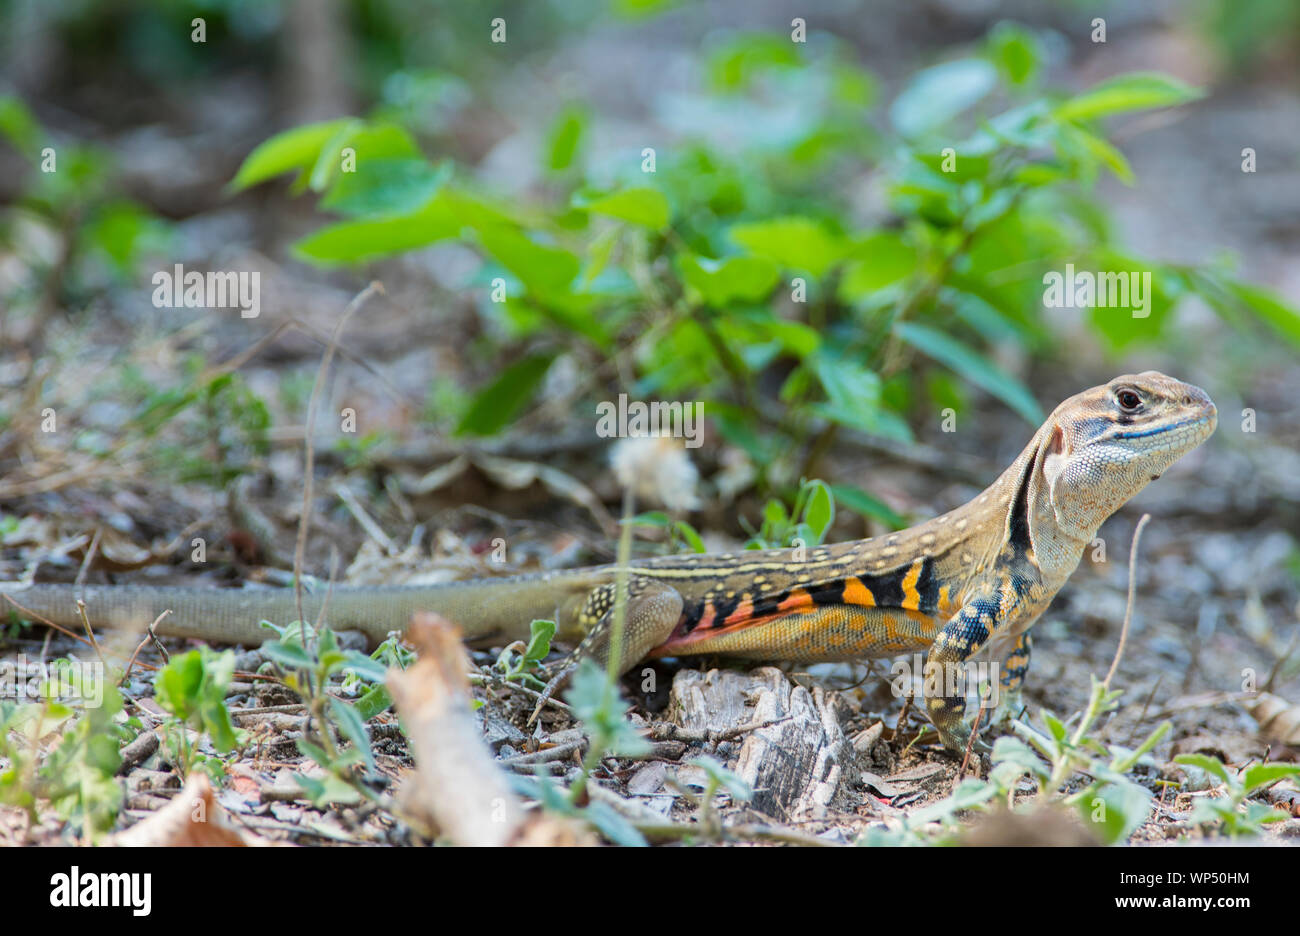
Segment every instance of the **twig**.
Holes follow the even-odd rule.
[[[352,314],[374,294],[384,292],[380,281],[373,281],[348,304],[332,332],[320,365],[309,401],[304,433],[304,482],[302,508],[294,555],[295,598],[303,643],[306,644],[306,624],[303,609],[303,589],[302,580],[306,544],[311,518],[311,501],[313,485],[314,453],[313,434],[316,414],[326,377],[342,331]]]
[[[84,585],[85,579],[97,553],[102,534],[102,528],[97,526],[73,584],[78,588]]]
[[[1140,539],[1143,530],[1150,519],[1150,514],[1143,514],[1135,528],[1130,549],[1129,564],[1129,579],[1126,611],[1119,642],[1113,662],[1103,682],[1104,689],[1109,690],[1112,679],[1116,672],[1125,648],[1130,628],[1135,601],[1136,577],[1136,564]]]
[[[146,636],[142,638],[132,655],[128,663],[119,685],[123,685],[129,679],[131,671],[137,660],[139,654],[146,644],[151,641],[162,651],[165,663],[167,660],[166,652],[156,635],[155,629],[164,617],[172,613],[171,609],[166,609],[159,615],[149,627]]]
[[[521,693],[535,699],[543,699],[543,693],[518,683],[510,681],[498,674],[481,670],[477,672],[469,674],[467,678],[471,685],[489,682],[497,686]],[[545,696],[542,707],[549,706],[571,714],[571,707],[566,703],[552,696]]]
[[[978,739],[979,726],[985,710],[985,706],[982,699],[975,716],[967,742],[965,753],[954,783],[954,788],[964,777],[974,746]]]
[[[336,479],[332,484],[332,489],[352,514],[354,518],[367,534],[372,539],[383,549],[388,556],[393,556],[397,554],[398,550],[394,542],[379,525],[366,511],[351,490]]]

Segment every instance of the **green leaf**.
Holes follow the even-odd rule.
[[[917,73],[893,102],[890,109],[890,121],[904,137],[915,138],[937,129],[979,101],[995,87],[997,82],[997,70],[988,60],[971,58],[953,61],[934,66]]]
[[[660,231],[669,224],[670,217],[669,203],[661,191],[647,187],[627,188],[598,198],[578,201],[577,206],[590,212],[607,216]]]
[[[354,122],[351,117],[301,126],[279,133],[260,144],[246,158],[229,186],[230,192],[237,192],[283,173],[295,170],[305,170],[316,162],[322,148],[341,130]]]
[[[296,242],[291,249],[299,258],[320,265],[356,263],[413,249],[458,236],[462,229],[462,222],[453,210],[444,190],[420,210],[406,216],[340,222],[322,229]]]
[[[1243,792],[1248,794],[1263,786],[1281,779],[1300,777],[1300,765],[1281,763],[1255,764],[1245,770],[1243,777]]]
[[[751,785],[738,775],[724,767],[719,761],[707,755],[700,755],[689,759],[686,764],[700,768],[714,785],[725,790],[738,801],[747,802],[752,799],[754,791]]]
[[[586,131],[587,117],[583,109],[576,106],[568,106],[558,115],[549,132],[547,145],[546,168],[554,172],[562,171],[572,166],[578,154]]]
[[[525,662],[539,662],[545,658],[550,651],[550,645],[556,631],[556,622],[549,620],[538,619],[531,622],[530,627],[530,640],[523,656]]]
[[[811,493],[803,516],[811,529],[817,546],[821,544],[834,521],[835,509],[834,497],[830,488],[825,482],[818,480],[807,481],[807,488]]]
[[[989,54],[1005,78],[1013,85],[1023,85],[1037,73],[1041,57],[1041,52],[1038,41],[1034,34],[1017,25],[1003,22],[996,26],[989,38]]]
[[[294,670],[300,669],[307,670],[315,670],[318,661],[306,652],[300,644],[276,641],[263,644],[260,650],[263,656],[287,669]]]
[[[368,125],[359,121],[350,121],[323,145],[309,173],[308,182],[310,189],[317,192],[325,191],[334,179],[351,174],[344,171],[345,162],[349,163],[358,173],[367,162],[381,159],[412,158],[420,155],[417,143],[403,127],[389,123]],[[344,149],[352,151],[345,160]]]
[[[192,650],[182,655],[174,656],[159,672],[155,680],[155,699],[161,707],[182,721],[186,721],[198,709],[200,688],[204,677],[202,656],[198,650]]]
[[[479,239],[485,249],[539,297],[546,298],[567,292],[580,268],[580,262],[575,255],[561,248],[541,245],[513,229],[494,226],[479,227]]]
[[[1083,819],[1088,822],[1106,844],[1115,844],[1127,840],[1146,820],[1150,814],[1152,797],[1148,791],[1136,784],[1119,778],[1118,782],[1105,784],[1093,797],[1079,800],[1079,810]],[[1100,799],[1104,805],[1099,811],[1093,799]],[[1095,818],[1100,811],[1100,819]]]
[[[848,242],[841,236],[828,230],[824,225],[808,217],[790,216],[755,223],[734,225],[729,232],[731,240],[757,256],[766,258],[786,268],[807,272],[815,277],[820,277],[844,258],[849,248]]]
[[[917,267],[918,257],[916,249],[903,241],[900,235],[892,232],[878,232],[859,240],[854,248],[853,257],[860,257],[846,266],[839,287],[839,297],[849,303],[869,296],[910,276]]]
[[[436,167],[423,158],[377,158],[358,163],[356,173],[340,173],[320,203],[321,208],[349,216],[410,215],[413,208],[424,208],[451,174],[450,162]]]
[[[842,425],[876,435],[901,441],[911,441],[911,433],[905,422],[881,404],[879,376],[844,355],[824,349],[808,357],[808,361],[829,399],[826,403],[813,405],[813,411],[825,418]]]
[[[701,537],[694,527],[685,521],[679,520],[675,522],[675,528],[678,534],[682,537],[695,553],[700,554],[706,553],[707,549]]]
[[[1067,731],[1066,727],[1055,715],[1048,711],[1042,710],[1042,719],[1047,726],[1053,738],[1058,742],[1063,741],[1067,735]]]
[[[801,64],[797,46],[786,38],[767,33],[741,34],[730,39],[709,55],[708,66],[711,85],[721,91],[732,92],[746,88],[757,75],[766,70],[777,68],[794,68]]]
[[[1122,112],[1179,105],[1203,97],[1203,92],[1167,75],[1141,72],[1123,75],[1104,81],[1058,105],[1054,112],[1056,119],[1074,121],[1087,120]]]
[[[1012,764],[1022,772],[1043,779],[1049,778],[1051,768],[1030,745],[1018,738],[1009,735],[998,738],[994,743],[992,758],[994,764]]]
[[[1227,289],[1260,319],[1293,344],[1300,345],[1300,313],[1288,305],[1278,296],[1264,289],[1237,282],[1227,282]]]
[[[832,485],[831,490],[838,504],[862,515],[878,520],[896,530],[905,528],[908,524],[904,518],[882,501],[856,487],[847,485]]]
[[[723,308],[734,302],[758,302],[769,295],[779,279],[780,272],[775,263],[763,257],[739,256],[715,260],[688,253],[679,253],[676,258],[676,264],[685,282],[698,291],[708,305]]]
[[[356,751],[362,755],[368,767],[374,769],[375,765],[364,723],[357,710],[351,705],[336,697],[330,696],[329,701],[330,712],[343,735],[350,741]]]
[[[927,356],[948,367],[972,383],[980,387],[1004,402],[1029,422],[1035,425],[1042,423],[1043,414],[1035,398],[1022,383],[999,369],[993,363],[965,345],[943,333],[918,323],[905,321],[895,325],[895,334]]]
[[[385,686],[379,685],[374,687],[362,695],[354,704],[357,714],[363,721],[367,721],[388,710],[392,705],[392,700]]]
[[[11,95],[0,95],[0,137],[8,138],[16,149],[24,156],[34,160],[37,155],[38,137],[41,132],[41,127],[24,103],[18,97]]]
[[[1217,758],[1199,754],[1182,754],[1174,758],[1175,763],[1196,767],[1214,776],[1225,783],[1230,783],[1230,776],[1224,764]]]
[[[486,387],[479,391],[471,401],[456,430],[456,434],[492,435],[509,424],[526,403],[530,400],[546,374],[554,358],[551,354],[534,354],[515,362]]]
[[[343,669],[355,675],[364,681],[375,684],[382,684],[387,675],[387,668],[381,662],[358,650],[347,650],[340,653],[340,660]]]
[[[638,830],[630,822],[611,806],[603,801],[593,801],[581,812],[582,816],[613,844],[625,847],[646,847],[648,843]]]
[[[1122,183],[1132,186],[1135,176],[1125,156],[1106,139],[1082,127],[1064,122],[1059,128],[1058,143],[1065,149],[1082,155],[1091,164],[1099,164],[1107,166]],[[1090,180],[1092,172],[1086,177]]]

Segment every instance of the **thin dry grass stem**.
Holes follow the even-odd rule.
[[[377,293],[383,293],[383,285],[378,281],[373,281],[350,302],[336,324],[322,359],[309,401],[304,433],[304,485],[302,506],[294,557],[295,596],[298,618],[305,642],[305,617],[303,613],[303,570],[306,542],[310,525],[314,462],[314,448],[312,437],[316,415],[325,380],[343,329],[351,317],[369,298]]]
[[[1129,582],[1125,617],[1116,653],[1110,668],[1103,682],[1104,687],[1109,690],[1112,679],[1116,672],[1126,646],[1135,602],[1136,578],[1136,566],[1140,539],[1144,528],[1151,518],[1149,514],[1143,514],[1136,526],[1131,543],[1129,561]]]

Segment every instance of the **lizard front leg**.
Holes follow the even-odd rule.
[[[1015,575],[1003,573],[1000,586],[987,585],[961,608],[938,633],[927,656],[925,682],[927,689],[926,710],[944,745],[951,752],[964,755],[971,730],[965,722],[965,664],[993,638],[1005,636],[1026,612],[1025,593],[1031,590]],[[1014,693],[1028,665],[1028,641],[1022,636],[1006,659],[1010,675],[1002,678],[1001,685]],[[980,741],[975,748],[984,754],[989,750],[988,745]],[[936,690],[932,695],[929,689],[932,685]],[[1023,659],[1018,655],[1023,649]]]
[[[1032,644],[1030,633],[1026,630],[1017,636],[1013,645],[1004,655],[1000,664],[999,687],[999,696],[997,708],[990,722],[990,727],[1003,724],[1017,718],[1022,709],[1021,689],[1030,664]]]

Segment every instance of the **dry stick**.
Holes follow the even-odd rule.
[[[1151,518],[1149,514],[1143,514],[1136,526],[1131,543],[1129,561],[1129,579],[1126,612],[1118,646],[1111,666],[1103,682],[1105,689],[1109,691],[1111,681],[1116,672],[1124,651],[1129,633],[1135,600],[1136,578],[1136,565],[1140,538],[1144,528]]]
[[[98,551],[102,533],[102,528],[96,527],[93,537],[85,555],[73,584],[79,588],[84,584],[86,576],[92,563]]]
[[[965,772],[973,750],[974,745],[978,738],[979,726],[985,710],[982,698],[981,704],[977,710],[967,742],[965,753],[954,783],[954,788],[964,778]]]
[[[138,644],[129,661],[122,678],[119,682],[119,686],[124,684],[128,678],[140,652],[151,641],[160,652],[165,664],[169,662],[169,655],[156,635],[155,628],[164,618],[172,613],[171,609],[166,609],[157,616],[147,629],[147,633]]]
[[[95,652],[100,662],[107,669],[108,665],[104,658],[103,652],[95,636],[92,625],[90,623],[85,603],[82,599],[78,598],[76,602],[78,613],[80,617],[85,631],[88,637],[90,645]]]
[[[295,547],[294,563],[295,599],[303,643],[306,644],[306,625],[303,610],[303,568],[306,542],[310,523],[311,512],[310,508],[313,484],[314,447],[312,437],[316,413],[326,376],[344,326],[356,310],[375,293],[383,293],[383,285],[378,281],[373,281],[350,302],[334,328],[320,365],[309,403],[304,434],[305,455],[304,460],[304,484],[302,510]]]

